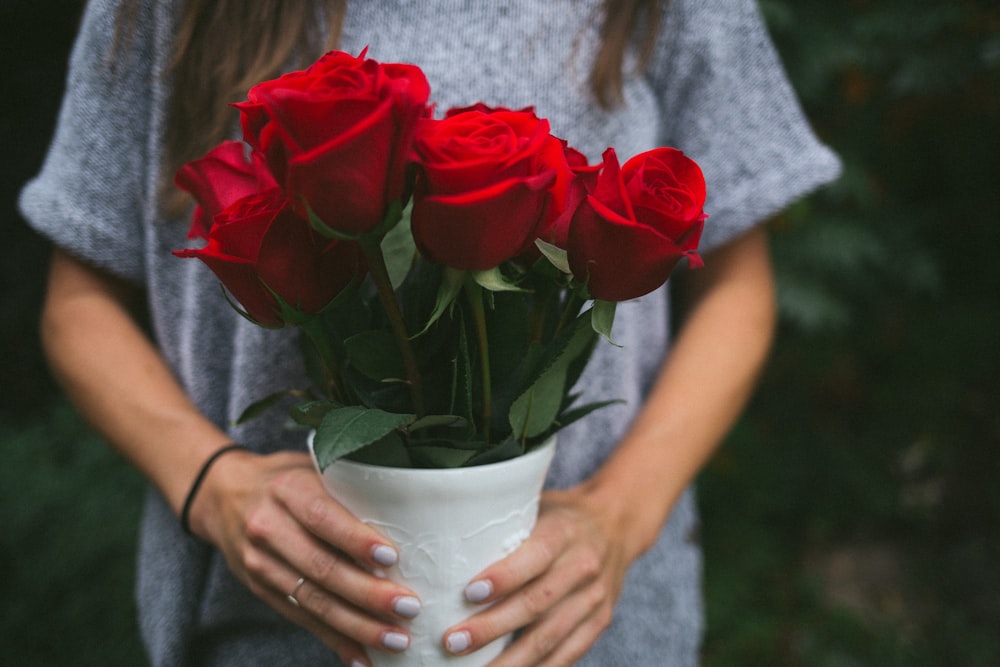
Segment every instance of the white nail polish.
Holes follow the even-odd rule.
[[[468,649],[471,643],[471,637],[469,633],[465,631],[461,631],[457,632],[453,632],[446,637],[446,647],[449,652],[453,654],[458,654]]]
[[[396,599],[394,605],[394,611],[399,615],[409,619],[416,617],[420,612],[422,607],[420,602],[417,598],[410,596],[404,596]]]
[[[382,639],[383,646],[391,651],[402,651],[409,647],[409,637],[403,633],[395,632],[387,632]]]
[[[398,560],[398,555],[395,549],[384,545],[378,545],[373,550],[373,559],[381,565],[388,567],[396,564]]]
[[[466,587],[464,593],[466,598],[469,602],[476,603],[481,602],[488,598],[492,592],[492,584],[487,580],[480,580],[471,583]]]

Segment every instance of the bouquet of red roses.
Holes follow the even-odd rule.
[[[610,339],[615,302],[636,298],[661,286],[681,259],[700,264],[696,250],[704,219],[705,182],[698,166],[677,149],[657,148],[620,163],[611,147],[596,166],[550,131],[549,123],[532,112],[475,105],[434,117],[428,82],[420,68],[331,51],[309,67],[254,86],[239,104],[244,142],[227,141],[180,169],[175,182],[198,201],[190,234],[207,243],[174,254],[201,259],[222,282],[234,307],[262,327],[299,326],[309,344],[303,346],[312,387],[278,392],[247,409],[247,418],[290,395],[298,398],[291,417],[315,431],[314,448],[320,468],[341,457],[390,466],[452,467],[482,464],[515,457],[603,404],[577,405],[572,390],[600,336]]]

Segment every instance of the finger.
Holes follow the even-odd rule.
[[[466,598],[471,602],[478,603],[492,602],[524,587],[526,583],[535,579],[550,569],[554,561],[563,550],[568,541],[567,529],[558,522],[540,520],[529,538],[512,553],[476,575],[465,589]]]
[[[403,627],[384,623],[372,617],[306,580],[298,589],[296,596],[299,608],[307,612],[322,623],[334,628],[340,633],[365,645],[385,651],[398,652],[408,648],[410,640],[408,631]]]
[[[557,644],[555,648],[544,660],[534,663],[538,667],[569,667],[576,664],[588,652],[602,632],[610,625],[612,615],[609,609],[608,613],[597,613],[593,614],[576,627],[574,631]],[[518,663],[513,661],[512,665]]]
[[[333,546],[371,568],[389,567],[398,563],[398,553],[391,541],[374,528],[359,520],[326,492],[314,470],[310,469],[299,474],[285,476],[275,481],[275,493],[277,498],[302,526],[322,541]]]
[[[518,638],[490,667],[511,667],[528,664],[538,667],[566,667],[572,665],[586,653],[610,622],[612,615],[612,607],[600,586],[590,586],[564,599],[550,614],[524,630]]]
[[[566,559],[526,586],[464,622],[449,629],[445,634],[445,645],[448,651],[462,653],[477,649],[506,634],[533,624],[537,626],[537,636],[542,644],[548,636],[547,632],[553,628],[551,623],[545,624],[539,620],[553,614],[556,608],[562,608],[568,599],[579,600],[578,589],[601,589],[601,585],[592,581],[596,573],[596,567],[580,569],[570,554]],[[592,606],[568,613],[569,618],[579,620],[578,613],[588,613]],[[555,627],[554,638],[561,638],[569,629],[564,627]]]
[[[264,568],[268,573],[260,579],[269,583],[255,592],[279,612],[313,632],[327,644],[339,652],[364,655],[362,644],[383,650],[396,651],[406,648],[409,642],[407,631],[400,626],[382,621],[330,593],[307,579],[299,576],[287,565],[272,559],[269,567]],[[269,558],[265,553],[259,557],[263,562]]]
[[[411,619],[419,613],[421,608],[418,598],[412,591],[389,580],[377,577],[343,555],[334,552],[310,535],[302,532],[280,545],[280,552],[292,569],[329,594],[342,598],[355,606],[372,614],[384,618]]]
[[[268,592],[263,598],[290,620],[305,628],[320,639],[326,645],[334,651],[345,665],[358,666],[362,665],[369,666],[370,662],[362,644],[336,631],[301,607],[291,604],[286,597],[278,593]]]
[[[301,526],[290,514],[277,512],[260,515],[249,523],[247,530],[250,541],[272,557],[286,564],[287,568],[310,581],[332,595],[341,598],[373,615],[385,618],[394,617],[404,619],[413,618],[420,610],[420,603],[412,591],[388,580],[377,577],[340,552],[335,551]],[[248,569],[257,569],[256,575],[265,579],[272,570],[266,558],[260,564],[247,563]]]

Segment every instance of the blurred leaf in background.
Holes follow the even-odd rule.
[[[762,0],[761,4],[797,90],[820,135],[845,159],[845,173],[836,185],[793,206],[771,225],[783,323],[774,356],[750,410],[702,479],[709,608],[706,665],[1000,665],[1000,573],[1000,497],[995,480],[1000,439],[1000,267],[994,256],[1000,240],[1000,11],[996,2]]]
[[[0,471],[0,601],[0,665],[79,665],[135,667],[146,662],[138,637],[133,592],[136,531],[144,485],[139,476],[109,449],[58,396],[40,351],[37,332],[49,254],[47,243],[27,228],[16,211],[16,196],[23,183],[39,169],[53,129],[64,80],[67,59],[83,0],[54,3],[8,0],[0,3],[0,41],[4,46],[2,77],[9,102],[0,113],[0,143],[4,148],[0,169],[0,226],[5,243],[0,244],[0,350],[0,441],[4,455]]]
[[[66,62],[83,2],[79,0],[58,3],[58,9],[27,0],[4,0],[0,5],[0,42],[5,57],[0,60],[0,70],[8,101],[0,112],[0,144],[4,150],[0,162],[0,229],[4,241],[0,246],[0,350],[0,413],[24,418],[37,417],[54,391],[54,384],[47,372],[37,341],[37,322],[43,296],[49,255],[48,244],[23,223],[16,209],[17,195],[24,183],[38,171],[53,130],[64,82]]]
[[[0,580],[0,654],[4,665],[142,665],[145,659],[139,641],[132,593],[134,553],[144,482],[80,421],[68,406],[60,402],[53,404],[43,419],[28,427],[0,417],[0,440],[3,444],[4,460],[0,470],[0,570],[5,574]]]

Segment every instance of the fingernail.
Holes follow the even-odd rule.
[[[405,634],[397,632],[386,632],[382,639],[383,646],[391,651],[402,651],[409,647],[409,637]]]
[[[446,638],[446,648],[450,653],[455,654],[461,653],[468,649],[471,644],[471,637],[469,633],[465,631],[459,631],[449,634]]]
[[[384,545],[378,545],[373,550],[372,554],[375,561],[381,565],[388,567],[396,564],[398,560],[398,554],[394,548]]]
[[[492,584],[487,580],[481,580],[470,583],[466,588],[464,592],[466,598],[469,602],[476,603],[486,600],[492,594]]]
[[[350,667],[368,667],[368,665],[360,660],[353,660]]]
[[[422,607],[420,602],[417,598],[410,596],[404,596],[396,599],[394,603],[394,612],[405,618],[411,619],[417,616],[420,612]]]

